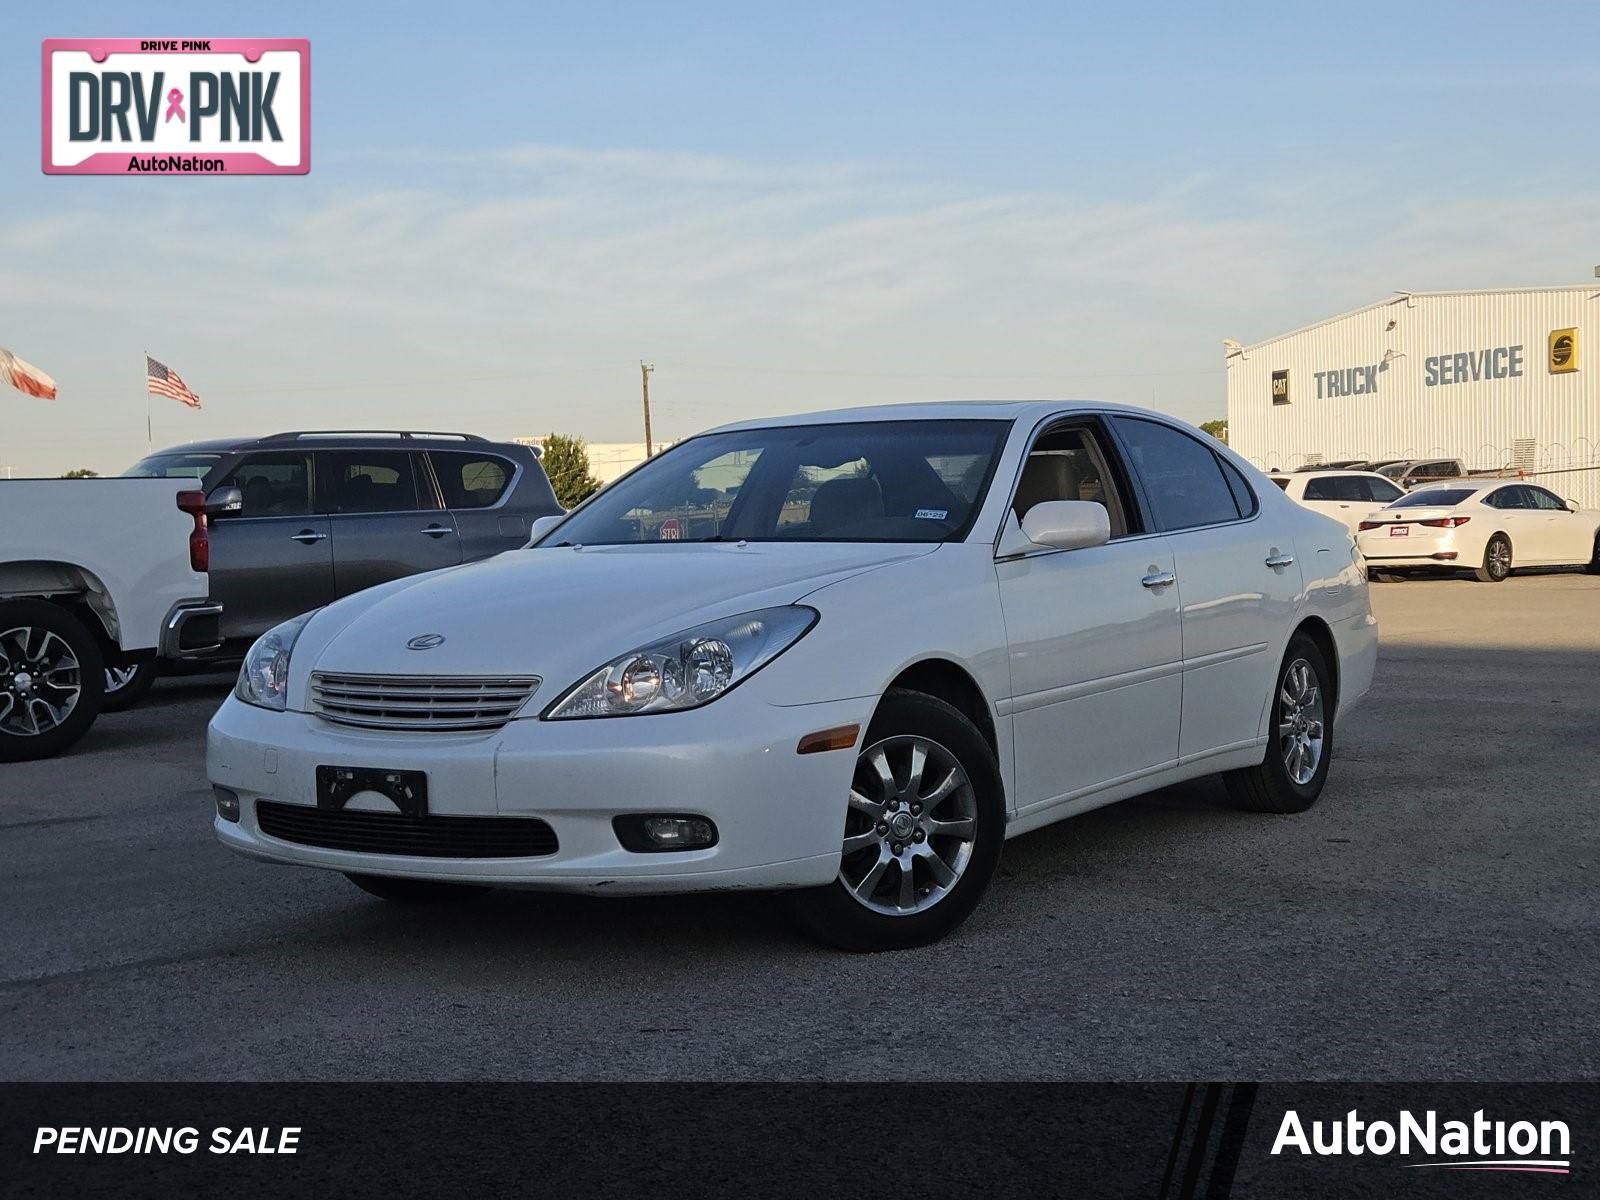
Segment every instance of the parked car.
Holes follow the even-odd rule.
[[[1305,507],[1340,521],[1355,535],[1362,519],[1391,501],[1406,494],[1403,489],[1381,474],[1346,470],[1322,470],[1314,472],[1303,470],[1290,475],[1273,475],[1270,479],[1293,500]]]
[[[737,424],[677,444],[549,526],[531,548],[458,570],[385,583],[274,628],[249,650],[236,690],[211,721],[207,759],[222,843],[253,858],[339,870],[375,896],[434,900],[497,884],[608,894],[737,888],[794,889],[801,918],[822,939],[861,950],[917,945],[944,935],[970,913],[994,872],[1004,838],[1169,783],[1219,771],[1240,806],[1280,814],[1310,807],[1326,781],[1338,721],[1369,688],[1378,639],[1364,574],[1344,527],[1294,504],[1244,461],[1194,428],[1130,407],[1030,402],[884,406]]]
[[[1600,511],[1586,510],[1538,485],[1500,480],[1466,480],[1455,484],[1430,486],[1407,494],[1361,522],[1357,545],[1373,571],[1394,574],[1471,570],[1479,581],[1502,582],[1518,566],[1583,566],[1600,573]]]
[[[1336,460],[1328,462],[1304,465],[1295,469],[1295,473],[1302,473],[1341,470],[1365,470],[1368,466],[1365,460]]]
[[[254,638],[287,618],[377,584],[486,557],[527,544],[534,519],[562,512],[534,451],[518,444],[496,443],[469,434],[380,432],[289,432],[266,437],[194,443],[152,454],[130,468],[126,475],[189,478],[205,495],[210,537],[211,598],[221,605],[219,656],[237,658]]]
[[[1428,483],[1465,477],[1469,474],[1459,459],[1412,459],[1392,461],[1373,465],[1373,470],[1408,490],[1413,489]]]
[[[209,598],[205,559],[206,541],[198,493],[185,490],[184,480],[0,480],[0,510],[7,516],[0,528],[0,762],[42,758],[61,752],[82,736],[105,707],[105,673],[142,671],[161,654],[173,656],[216,641],[218,610]]]

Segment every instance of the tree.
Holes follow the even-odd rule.
[[[1228,443],[1228,423],[1226,419],[1214,419],[1200,424],[1200,429],[1224,444]]]
[[[564,508],[572,509],[599,489],[601,484],[590,472],[590,465],[584,440],[580,437],[552,433],[544,439],[541,462],[555,492],[558,501]]]
[[[59,478],[68,479],[95,478],[99,478],[99,473],[94,470],[86,468],[76,468],[65,473]]]

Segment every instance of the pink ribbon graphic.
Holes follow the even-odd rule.
[[[163,123],[171,121],[175,114],[180,121],[186,121],[186,116],[182,107],[183,93],[178,88],[173,88],[168,94],[169,105]]]

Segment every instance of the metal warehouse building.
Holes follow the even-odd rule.
[[[1260,467],[1282,469],[1345,460],[1459,458],[1469,470],[1509,469],[1524,472],[1555,492],[1600,509],[1600,364],[1585,361],[1600,345],[1600,284],[1590,286],[1438,293],[1405,293],[1246,348],[1227,342],[1227,411],[1229,444]]]

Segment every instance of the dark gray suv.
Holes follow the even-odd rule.
[[[163,658],[236,656],[249,641],[285,619],[387,580],[480,559],[527,544],[534,519],[563,512],[533,449],[465,434],[341,431],[283,433],[261,438],[197,442],[151,454],[124,473],[133,477],[193,477],[206,498],[211,605],[179,620],[163,647]]]

